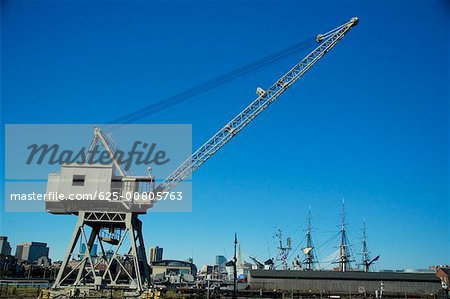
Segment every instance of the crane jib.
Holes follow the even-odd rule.
[[[265,91],[261,88],[257,89],[258,97],[241,112],[214,135],[187,159],[156,188],[155,192],[166,191],[170,191],[180,182],[187,178],[222,147],[228,142],[272,103],[286,90],[301,77],[319,60],[342,39],[349,30],[358,23],[358,18],[354,17],[348,22],[324,34],[318,34],[317,41],[321,43],[304,58],[279,79]]]

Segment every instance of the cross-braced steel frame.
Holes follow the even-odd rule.
[[[103,287],[130,290],[141,292],[149,285],[150,279],[149,272],[142,232],[142,223],[138,218],[138,214],[126,212],[98,212],[80,211],[74,231],[62,264],[52,288],[56,289],[79,286],[96,289]],[[112,249],[107,253],[105,249],[105,243],[105,239],[100,236],[101,229],[121,230],[120,237],[111,245]],[[80,257],[76,262],[71,261],[72,267],[69,267],[69,263],[78,253],[74,251],[80,239],[85,248]],[[96,241],[101,249],[97,257],[91,256],[91,250]],[[121,253],[125,248],[124,242],[127,237],[130,247],[126,254]],[[91,228],[89,235],[86,230],[87,226]]]

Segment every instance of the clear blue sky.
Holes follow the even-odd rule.
[[[448,86],[449,50],[449,8],[445,1],[263,1],[200,1],[196,2],[180,1],[1,1],[1,101],[2,143],[5,123],[105,123],[161,99],[343,23],[353,16],[360,17],[360,24],[300,81],[220,152],[195,173],[193,183],[193,213],[150,213],[143,217],[146,246],[157,244],[165,248],[165,258],[184,259],[193,255],[196,264],[212,263],[216,254],[231,255],[234,231],[238,233],[244,257],[251,254],[266,259],[274,228],[281,228],[297,242],[303,238],[303,228],[308,206],[313,210],[316,245],[325,242],[338,228],[341,200],[345,197],[351,240],[358,252],[361,221],[366,218],[371,255],[381,254],[378,269],[422,268],[450,262],[448,146],[449,128]],[[198,146],[252,100],[257,86],[267,87],[306,53],[301,53],[233,84],[143,121],[147,123],[185,123],[193,125],[193,147]],[[26,241],[43,241],[49,244],[52,259],[61,258],[77,218],[39,213],[5,213],[2,203],[0,233],[9,236],[13,245]],[[2,190],[4,186],[4,154],[2,145]],[[331,254],[332,246],[322,254]]]

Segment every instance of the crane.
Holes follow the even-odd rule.
[[[351,28],[357,25],[359,21],[357,17],[353,17],[347,22],[323,34],[317,35],[316,41],[320,44],[266,90],[260,87],[256,88],[257,98],[216,133],[183,162],[165,179],[156,187],[154,187],[155,181],[153,177],[139,177],[127,175],[121,167],[120,162],[116,160],[114,153],[117,147],[110,137],[103,134],[100,128],[94,128],[94,137],[86,156],[86,160],[96,143],[100,141],[104,146],[120,176],[121,181],[131,180],[134,184],[147,183],[152,186],[150,191],[154,193],[153,198],[157,199],[165,192],[169,192],[187,178],[233,138],[274,102],[291,86],[299,79],[345,36]],[[66,200],[46,202],[47,211],[57,214],[77,213],[79,209],[90,210],[97,207],[109,211],[120,211],[124,209],[134,212],[144,213],[154,205],[157,200],[145,201],[139,198],[133,198],[131,203],[123,200],[110,202],[90,201],[75,202]],[[60,179],[52,177],[52,181]]]
[[[241,112],[223,127],[189,157],[159,185],[156,187],[155,192],[167,192],[173,189],[179,183],[187,178],[235,136],[240,132],[272,103],[276,101],[287,89],[299,79],[318,61],[342,39],[352,27],[358,24],[359,21],[357,17],[353,17],[346,23],[326,33],[317,35],[316,41],[322,43],[317,47],[266,90],[259,87],[257,89],[257,98]]]
[[[145,252],[142,230],[142,222],[139,218],[139,214],[145,214],[156,201],[144,201],[139,195],[172,191],[181,182],[186,179],[275,101],[293,84],[299,79],[346,35],[351,28],[358,24],[358,17],[353,17],[347,22],[326,33],[317,35],[318,46],[280,78],[271,86],[265,90],[260,87],[256,88],[257,98],[215,134],[189,157],[164,180],[158,186],[154,187],[155,180],[153,176],[133,176],[126,174],[114,155],[117,148],[116,144],[101,132],[100,128],[95,128],[93,140],[86,154],[86,160],[95,153],[97,143],[101,142],[112,160],[112,165],[102,165],[90,163],[62,165],[60,173],[52,173],[48,175],[47,193],[59,193],[69,194],[75,192],[81,194],[94,188],[96,192],[111,192],[116,189],[123,193],[137,194],[130,203],[123,200],[106,201],[95,198],[91,200],[74,201],[67,198],[45,201],[47,211],[54,214],[76,214],[78,219],[59,271],[52,287],[52,291],[65,293],[79,291],[84,288],[99,289],[105,287],[122,289],[131,294],[140,295],[150,284],[150,274]],[[105,265],[104,271],[98,272],[91,251],[96,241],[100,246],[100,262]],[[86,245],[80,260],[75,267],[69,267],[69,262],[73,259],[79,239]],[[103,243],[108,243],[114,248],[112,256],[106,252]],[[124,248],[124,239],[129,239],[130,247],[122,255],[120,251]],[[138,188],[143,183],[151,187],[143,191]],[[125,262],[129,263],[133,271],[128,271]],[[120,231],[116,238],[111,237],[116,230]],[[106,229],[109,233],[108,237],[101,236]],[[268,266],[273,265],[273,261],[265,261]],[[114,174],[113,167],[117,168],[118,176]]]

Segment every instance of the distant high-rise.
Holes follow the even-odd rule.
[[[150,251],[149,262],[151,263],[157,261],[161,261],[163,258],[163,248],[161,247],[156,246],[151,248],[150,247]]]
[[[20,244],[18,245],[17,245],[15,254],[15,258],[20,262],[22,258],[23,247],[24,246]]]
[[[17,244],[15,256],[18,260],[19,261],[27,261],[30,263],[36,262],[40,257],[46,257],[48,258],[49,251],[49,247],[47,247],[47,243],[37,242],[26,242],[18,245]]]
[[[11,248],[10,244],[7,239],[9,238],[5,236],[0,236],[0,254],[5,255],[10,255],[11,253]]]
[[[214,263],[220,267],[224,267],[226,262],[227,262],[227,259],[222,255],[217,255],[216,258],[216,262]]]
[[[93,244],[91,249],[90,251],[90,255],[93,257],[97,256],[97,244]],[[80,255],[84,255],[84,254],[86,250],[86,244],[82,243],[84,244],[81,244],[80,253]]]

